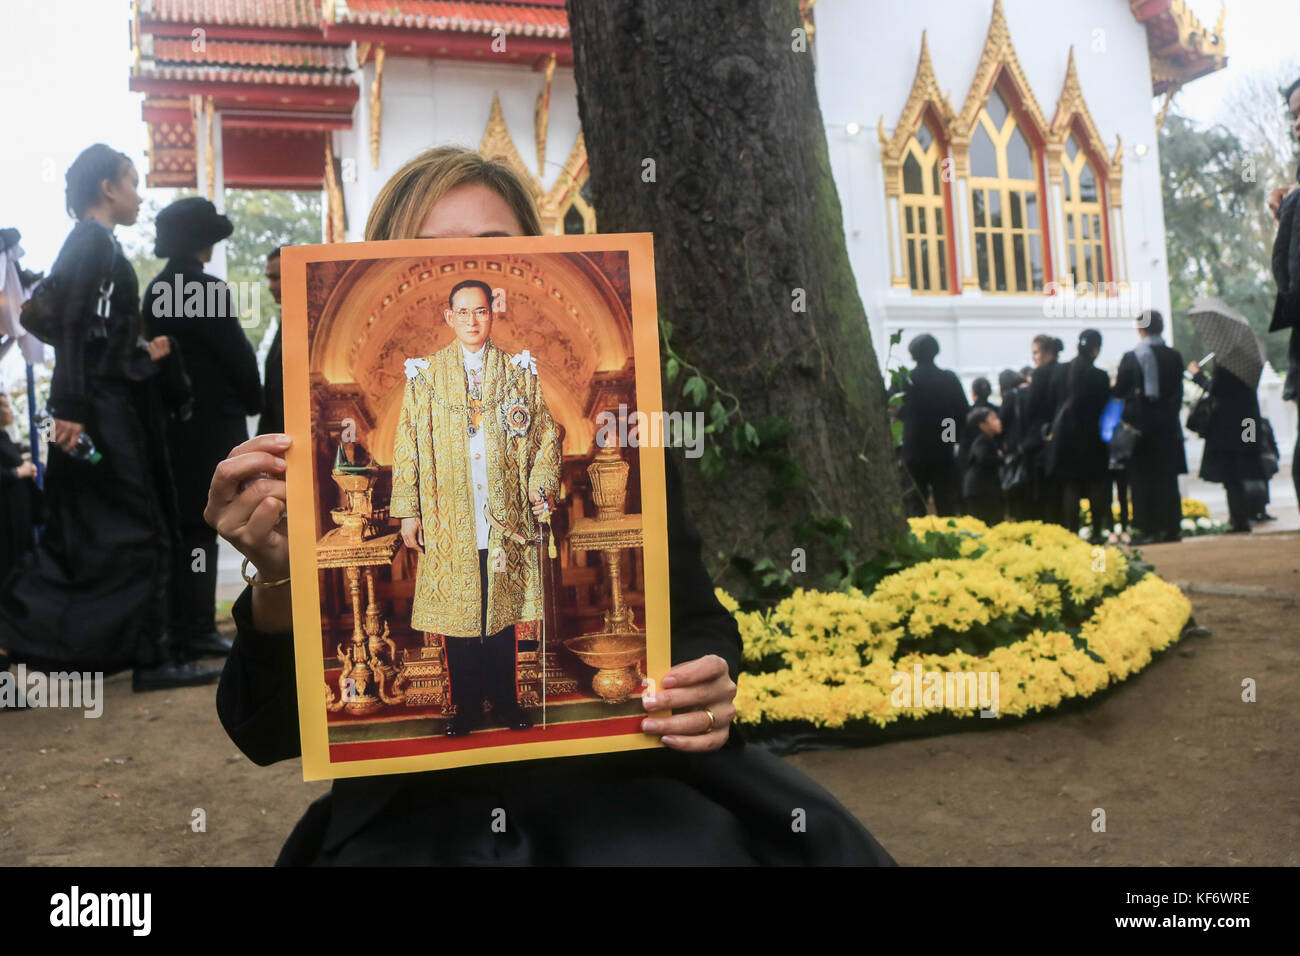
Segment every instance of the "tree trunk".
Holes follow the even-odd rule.
[[[660,320],[671,322],[670,345],[711,384],[702,409],[708,413],[716,398],[730,415],[720,439],[722,473],[687,459],[683,472],[693,518],[703,534],[705,558],[717,572],[730,557],[771,558],[777,569],[791,566],[793,548],[805,549],[809,574],[795,575],[790,584],[817,587],[840,556],[833,541],[809,529],[816,519],[842,517],[852,524],[846,545],[864,557],[903,527],[899,481],[886,414],[886,395],[845,246],[842,218],[814,84],[812,49],[797,50],[802,23],[795,0],[569,0],[579,105],[600,232],[653,232]],[[697,410],[681,387],[694,375],[689,368],[664,388],[669,409]],[[733,437],[748,422],[765,438],[760,447],[735,450]],[[769,438],[770,415],[789,424],[785,439]],[[791,487],[791,470],[807,479]]]

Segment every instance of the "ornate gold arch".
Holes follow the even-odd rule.
[[[549,191],[544,189],[539,178],[525,163],[515,144],[504,119],[498,93],[494,92],[489,118],[478,150],[485,156],[504,161],[528,183],[538,206],[544,235],[561,232],[563,219],[570,206],[577,206],[582,214],[588,232],[595,232],[595,212],[578,193],[588,180],[589,172],[583,134],[580,130],[563,168]]]
[[[1049,127],[1015,52],[1001,0],[994,0],[992,15],[984,47],[973,80],[962,109],[950,126],[953,142],[960,140],[968,145],[977,117],[995,86],[999,77],[1005,75],[1013,89],[1019,110],[1029,120],[1031,128],[1041,141],[1046,141]]]
[[[1095,157],[1102,161],[1102,166],[1098,171],[1105,179],[1107,197],[1111,205],[1119,206],[1122,175],[1122,141],[1118,135],[1114,154],[1109,152],[1086,104],[1078,77],[1073,47],[1071,45],[1065,79],[1048,135],[1049,180],[1060,183],[1061,172],[1060,161],[1061,152],[1075,124],[1083,129],[1084,147]]]
[[[942,151],[950,137],[949,131],[955,115],[949,98],[940,88],[929,51],[927,35],[923,29],[917,67],[907,100],[891,136],[886,136],[882,115],[878,120],[878,133],[888,209],[887,217],[890,233],[891,267],[891,287],[906,289],[909,284],[903,251],[899,210],[903,189],[902,168],[908,144],[924,122],[927,111],[932,111],[938,122],[938,129],[933,131]]]
[[[1009,104],[1023,130],[1040,146],[1048,141],[1049,125],[1033,93],[1032,88],[1016,54],[1001,0],[994,0],[991,18],[984,46],[961,112],[951,122],[948,132],[953,175],[957,185],[954,218],[958,220],[956,242],[960,254],[961,289],[974,291],[979,289],[979,281],[975,263],[971,225],[973,213],[970,204],[970,141],[976,122],[990,95],[1003,77],[1013,95]],[[1044,266],[1051,269],[1046,252],[1050,242],[1045,247]],[[1047,235],[1053,232],[1048,222]]]
[[[332,384],[351,384],[364,396],[375,425],[371,452],[385,462],[399,414],[405,359],[426,356],[454,340],[442,317],[449,291],[457,282],[473,277],[505,292],[507,311],[494,322],[491,338],[502,348],[515,354],[526,348],[537,360],[539,375],[552,413],[565,430],[565,454],[585,454],[594,436],[594,424],[588,418],[585,401],[595,375],[623,369],[631,355],[631,323],[621,299],[603,268],[583,253],[564,255],[469,255],[405,261],[358,260],[330,280],[330,292],[313,327],[313,337],[337,343],[329,349],[313,350],[310,373]]]

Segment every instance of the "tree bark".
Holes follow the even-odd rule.
[[[765,454],[737,453],[725,434],[725,471],[710,476],[688,458],[683,471],[693,517],[705,539],[704,555],[716,573],[732,555],[771,559],[777,568],[790,567],[793,548],[805,549],[809,574],[795,576],[791,583],[819,587],[816,571],[832,569],[838,556],[827,540],[807,530],[809,519],[843,516],[851,523],[849,546],[864,557],[904,526],[896,461],[887,421],[885,391],[844,241],[843,223],[815,89],[811,45],[796,51],[801,20],[795,0],[570,0],[568,6],[580,111],[600,232],[653,232],[659,317],[672,323],[671,343],[678,352],[738,399],[744,422],[756,423],[776,415],[791,426],[777,453],[798,465],[808,484],[793,489],[776,482]],[[697,410],[680,389],[689,372],[664,389],[668,408]]]

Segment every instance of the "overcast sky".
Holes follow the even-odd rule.
[[[141,117],[141,95],[128,90],[130,63],[129,0],[0,0],[0,86],[7,109],[5,134],[0,152],[0,226],[16,226],[22,233],[28,269],[47,270],[72,224],[63,209],[64,172],[80,150],[93,142],[106,142],[133,157],[144,181],[146,129]],[[1300,51],[1300,0],[1229,0],[1225,30],[1230,60],[1228,68],[1192,84],[1175,100],[1175,109],[1205,124],[1225,119],[1221,105],[1224,95],[1247,74],[1261,70],[1272,72]],[[1219,13],[1218,0],[1190,0],[1191,7],[1208,27]],[[885,0],[822,0],[827,3],[854,2],[869,4]],[[1093,103],[1094,112],[1101,118],[1106,105]],[[147,235],[152,224],[140,223],[140,235]],[[1128,0],[1088,0],[1125,4]],[[963,5],[981,0],[950,0]]]

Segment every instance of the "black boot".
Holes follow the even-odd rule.
[[[218,681],[222,672],[222,666],[204,664],[198,661],[170,661],[148,668],[136,668],[133,673],[132,687],[134,692],[142,692],[212,684]]]

